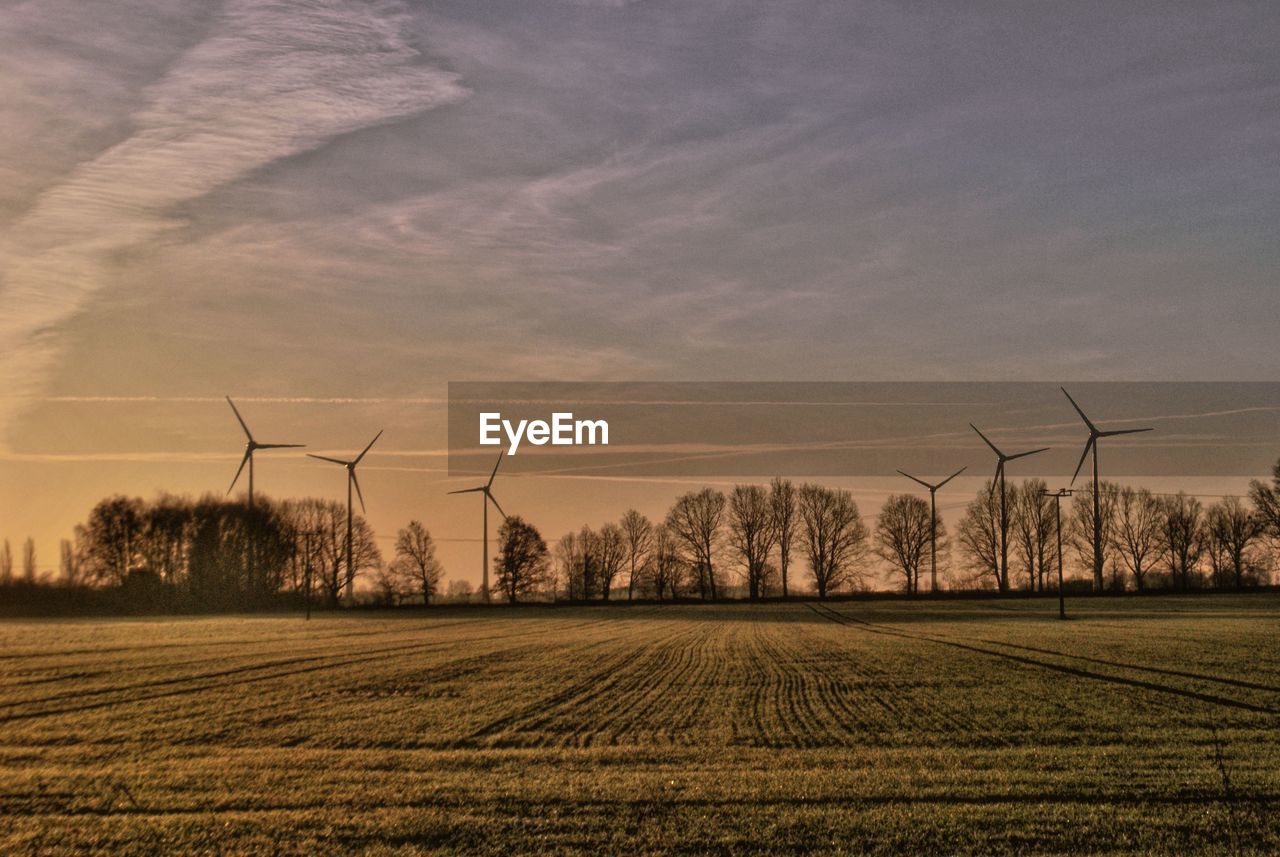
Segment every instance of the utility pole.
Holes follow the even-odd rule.
[[[1063,555],[1060,506],[1061,498],[1073,495],[1072,489],[1060,489],[1054,493],[1047,490],[1042,490],[1042,495],[1053,497],[1055,502],[1055,527],[1057,546],[1058,583],[1059,605],[1059,620],[1066,620],[1063,572]]]

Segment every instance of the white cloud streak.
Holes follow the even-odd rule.
[[[0,285],[0,388],[9,396],[0,406],[0,443],[26,404],[39,393],[59,354],[59,329],[107,284],[113,256],[161,237],[176,224],[169,218],[173,207],[208,194],[270,163],[322,145],[338,136],[461,99],[468,95],[455,74],[423,65],[405,35],[405,18],[396,4],[358,0],[296,0],[267,4],[246,0],[229,0],[206,38],[182,56],[145,94],[145,106],[132,116],[134,133],[47,189],[12,231],[3,249],[6,277]]]

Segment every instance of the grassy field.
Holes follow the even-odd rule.
[[[424,852],[771,853],[817,849],[853,853],[1106,854],[1278,854],[1280,846],[1280,596],[1078,600],[1073,621],[1057,622],[1050,601],[903,602],[434,611],[428,614],[47,621],[0,622],[0,853],[331,853],[408,854]]]

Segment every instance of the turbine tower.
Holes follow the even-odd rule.
[[[997,465],[991,491],[997,490],[997,482],[1000,493],[1000,588],[1007,588],[1008,578],[1008,564],[1007,537],[1008,526],[1007,499],[1005,487],[1005,466],[1008,462],[1049,450],[1047,447],[1014,454],[1006,454],[994,445],[977,427],[970,422],[970,426],[997,455]]]
[[[488,534],[487,513],[489,501],[493,504],[504,520],[508,517],[492,493],[491,488],[498,468],[502,460],[501,452],[488,480],[484,485],[466,489],[462,489],[448,492],[449,494],[482,493],[482,564],[483,597],[486,602],[490,601],[489,567],[488,562]]]
[[[254,453],[260,449],[299,448],[306,446],[302,444],[285,444],[263,443],[257,442],[230,397],[226,396],[227,400],[246,436],[247,440],[244,453],[239,467],[229,487],[227,494],[231,493],[247,463],[248,466],[248,483],[247,504],[249,509],[253,509],[254,497]]]
[[[930,493],[931,523],[931,593],[937,593],[936,568],[936,526],[937,522],[936,501],[936,491],[968,468],[963,466],[962,468],[937,484],[931,484],[900,470],[896,471],[902,475],[914,481],[928,489]]]
[[[361,504],[362,514],[365,510],[365,505],[356,474],[356,467],[381,435],[384,431],[380,430],[360,454],[352,460],[343,460],[315,454],[307,453],[310,457],[344,466],[347,471],[347,505],[346,550],[347,572],[354,580],[353,553],[353,521],[352,490],[353,486]]]
[[[1152,428],[1145,428],[1103,431],[1094,424],[1065,389],[1060,388],[1088,428],[1090,433],[1071,483],[1073,485],[1091,449],[1093,453],[1093,480],[1092,489],[1093,521],[1094,582],[1096,587],[1101,591],[1103,578],[1103,559],[1101,539],[1101,525],[1100,492],[1098,458],[1098,440],[1101,438],[1152,431]]]

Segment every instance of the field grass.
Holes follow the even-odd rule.
[[[850,853],[1107,854],[1280,854],[1280,596],[1268,595],[1079,600],[1064,624],[1049,601],[904,602],[435,611],[397,615],[0,622],[0,854],[447,853],[776,853],[816,849]]]

